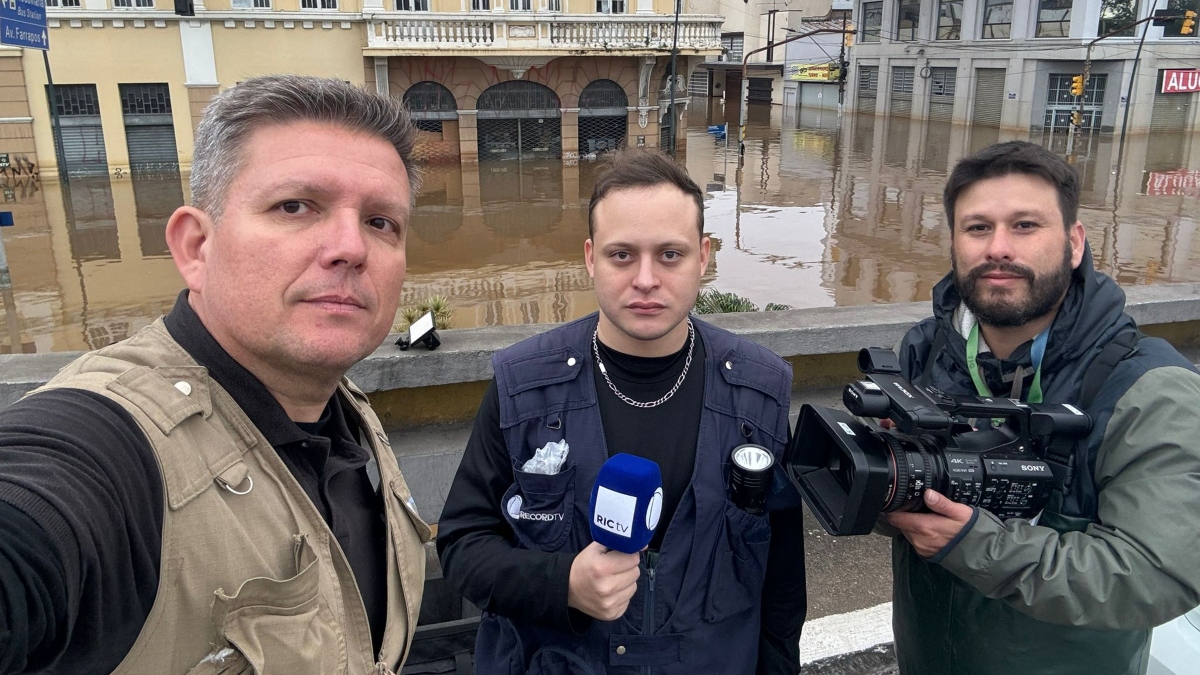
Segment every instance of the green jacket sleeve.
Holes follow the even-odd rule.
[[[1002,599],[1015,608],[1041,621],[1100,629],[1129,630],[1146,629],[1162,624],[1200,604],[1200,407],[1200,375],[1181,367],[1161,367],[1146,372],[1119,400],[1108,423],[1096,461],[1095,478],[1098,492],[1098,521],[1084,531],[1063,533],[1016,519],[1004,522],[982,509],[974,526],[939,563],[992,599]]]

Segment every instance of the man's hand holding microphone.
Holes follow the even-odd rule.
[[[639,575],[640,552],[649,544],[659,520],[663,496],[659,466],[652,461],[623,453],[612,456],[601,468],[592,491],[590,527],[593,541],[576,556],[569,572],[568,606],[599,620],[610,621],[621,618],[637,589]]]

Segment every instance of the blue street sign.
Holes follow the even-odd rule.
[[[43,50],[49,49],[45,7],[45,0],[0,0],[0,44]]]
[[[0,212],[0,227],[5,226],[14,226],[13,212],[9,211]]]

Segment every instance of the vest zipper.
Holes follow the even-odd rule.
[[[655,590],[656,566],[660,555],[658,551],[647,550],[645,556],[645,565],[647,578],[646,591],[646,596],[644,600],[644,618],[643,635],[652,635],[655,631]],[[651,675],[651,666],[642,666],[641,671],[644,675]]]

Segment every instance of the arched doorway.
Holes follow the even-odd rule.
[[[624,89],[612,80],[602,79],[591,82],[581,93],[579,101],[579,150],[581,154],[597,153],[619,149],[625,147],[627,135],[628,111],[628,100]]]
[[[413,84],[404,94],[402,100],[408,108],[415,125],[421,132],[414,150],[414,157],[421,160],[430,161],[456,159],[459,155],[459,140],[457,103],[452,93],[444,86],[436,82],[424,81]]]
[[[529,81],[513,80],[494,85],[483,92],[477,101],[479,160],[504,159],[555,159],[561,157],[561,112],[558,96],[546,86]]]

